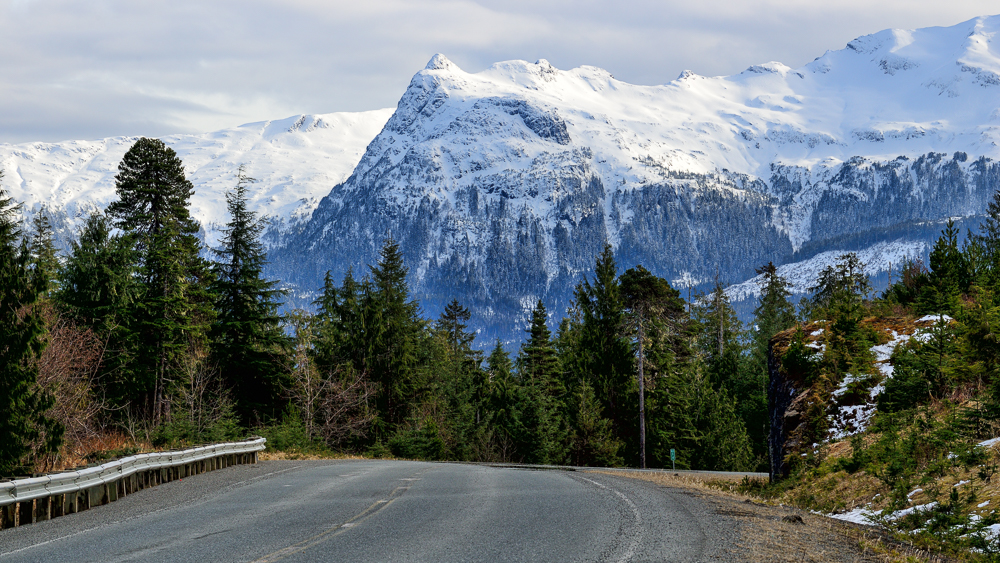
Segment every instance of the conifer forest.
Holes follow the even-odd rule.
[[[949,224],[925,266],[919,259],[904,265],[885,293],[875,296],[854,255],[823,271],[810,296],[793,306],[786,283],[772,264],[760,264],[761,294],[751,322],[739,321],[720,282],[707,294],[686,295],[639,265],[623,270],[608,244],[577,283],[571,307],[554,315],[540,299],[531,307],[518,348],[499,342],[477,342],[467,323],[478,314],[454,299],[438,318],[427,318],[407,287],[408,272],[396,241],[385,239],[378,261],[335,280],[328,274],[310,310],[285,310],[280,280],[265,279],[266,251],[261,239],[267,220],[246,207],[256,183],[240,169],[226,197],[229,218],[218,248],[205,248],[188,207],[193,188],[177,155],[160,141],[142,138],[131,147],[118,166],[115,202],[90,216],[67,252],[57,251],[44,212],[27,225],[20,224],[19,204],[0,192],[0,456],[0,475],[20,476],[92,462],[144,448],[171,448],[261,435],[273,449],[415,459],[485,461],[592,466],[671,467],[671,449],[678,469],[768,471],[769,343],[776,334],[824,318],[838,339],[819,365],[793,346],[782,360],[794,370],[798,356],[816,381],[824,370],[847,371],[860,365],[868,346],[861,320],[873,316],[947,313],[957,320],[942,361],[937,349],[916,353],[902,376],[892,379],[883,396],[887,412],[914,409],[963,385],[982,398],[981,418],[1000,419],[1000,367],[993,327],[1000,317],[1000,198],[993,204],[980,232],[963,237]]]

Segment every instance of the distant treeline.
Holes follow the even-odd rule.
[[[230,218],[218,247],[206,252],[188,208],[193,189],[176,154],[160,141],[142,138],[123,156],[116,179],[116,199],[103,212],[90,215],[66,255],[57,253],[44,208],[22,234],[16,202],[0,195],[0,475],[22,474],[60,466],[75,458],[92,459],[101,435],[120,434],[137,444],[176,445],[231,439],[253,433],[267,435],[273,448],[317,449],[411,458],[615,466],[670,465],[673,450],[678,468],[749,470],[767,468],[767,345],[771,336],[797,322],[784,281],[770,264],[763,268],[763,293],[750,328],[740,325],[719,282],[712,293],[684,299],[669,283],[639,266],[620,273],[608,245],[576,287],[573,302],[553,334],[543,302],[534,304],[525,341],[512,356],[498,341],[484,358],[466,324],[475,313],[454,300],[436,320],[423,318],[420,306],[411,296],[399,246],[387,239],[377,264],[336,281],[328,275],[314,310],[278,315],[283,296],[276,281],[262,278],[267,255],[261,242],[264,220],[246,207],[254,182],[240,170],[226,199]]]

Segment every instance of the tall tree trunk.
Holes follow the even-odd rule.
[[[639,328],[639,364],[638,368],[639,388],[639,402],[640,434],[640,468],[645,469],[646,465],[645,434],[644,390],[644,332],[643,323],[640,319]]]

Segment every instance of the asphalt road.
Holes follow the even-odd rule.
[[[147,489],[105,506],[46,522],[0,531],[0,563],[23,562],[167,561],[172,562],[316,562],[323,561],[394,562],[678,561],[738,561],[734,553],[735,523],[689,492],[661,487],[648,482],[584,472],[530,470],[454,464],[387,461],[322,461],[318,462],[269,462],[225,469]]]

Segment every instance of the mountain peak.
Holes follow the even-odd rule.
[[[425,68],[425,70],[442,70],[449,71],[458,68],[446,56],[440,53],[437,53],[430,59]]]

